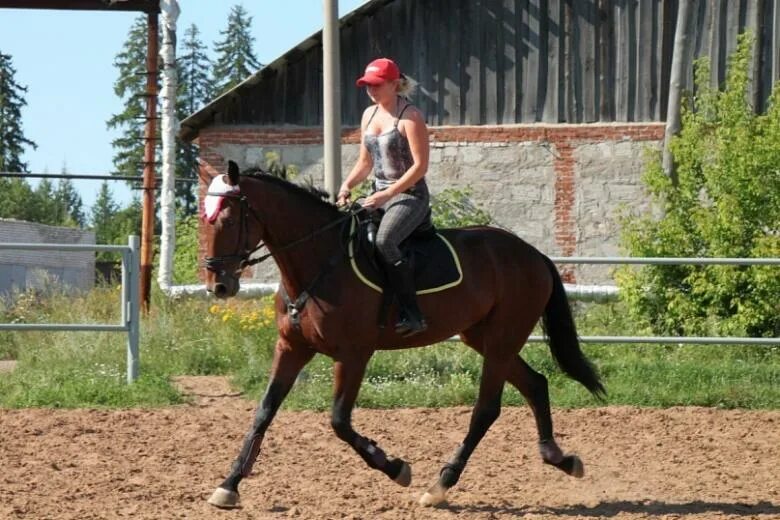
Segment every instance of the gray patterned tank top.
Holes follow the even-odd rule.
[[[406,104],[396,118],[392,129],[381,134],[377,135],[366,132],[362,140],[373,160],[373,172],[375,180],[375,190],[379,191],[387,188],[397,181],[414,164],[408,140],[398,129],[398,124],[403,113],[411,104]],[[416,196],[428,196],[427,184],[424,177],[406,192]],[[378,105],[369,119],[368,125],[379,109]]]

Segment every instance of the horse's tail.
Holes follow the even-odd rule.
[[[555,264],[545,255],[544,260],[553,278],[553,287],[552,294],[545,308],[542,318],[542,325],[553,356],[563,372],[586,387],[593,395],[602,400],[607,394],[594,367],[581,351],[574,321],[565,289]]]

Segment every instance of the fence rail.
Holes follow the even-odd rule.
[[[557,264],[638,264],[661,265],[776,265],[780,265],[780,258],[696,258],[674,257],[556,257],[549,257]]]
[[[550,257],[557,264],[632,264],[655,265],[763,265],[780,266],[780,258],[699,258],[667,257]],[[583,336],[579,338],[581,342],[590,343],[617,344],[633,343],[658,344],[708,344],[780,346],[780,338],[723,337],[657,336]],[[543,336],[531,336],[528,341],[537,342],[545,341]]]
[[[129,236],[127,246],[84,244],[41,244],[19,243],[0,243],[0,250],[25,250],[88,251],[117,252],[122,256],[121,316],[119,324],[58,324],[36,323],[0,323],[0,330],[33,331],[82,331],[127,332],[127,381],[132,384],[139,376],[139,344],[140,328],[139,303],[140,241],[138,236]]]
[[[763,265],[776,266],[780,265],[780,258],[727,258],[639,257],[550,257],[552,261],[559,265],[566,264],[638,264],[661,265]],[[580,341],[584,343],[623,344],[704,344],[780,346],[780,338],[726,337],[648,336],[580,336]],[[617,287],[604,285],[590,286],[564,284],[569,298],[600,302],[611,300],[617,298],[618,292]],[[250,298],[275,293],[279,283],[241,283],[239,297]],[[168,287],[167,294],[174,297],[191,296],[208,297],[204,285],[182,285]],[[531,336],[528,341],[533,342],[544,342],[544,336]],[[459,341],[459,336],[453,336],[447,341]]]

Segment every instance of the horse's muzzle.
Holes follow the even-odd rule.
[[[238,293],[239,287],[239,283],[237,279],[229,277],[225,277],[215,282],[210,290],[216,297],[222,299],[232,297]]]

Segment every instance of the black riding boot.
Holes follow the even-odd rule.
[[[395,264],[386,264],[390,281],[397,296],[400,306],[400,313],[399,320],[395,326],[395,331],[405,337],[408,337],[427,330],[427,324],[421,313],[417,303],[416,293],[414,283],[412,266],[408,259],[403,259]]]

